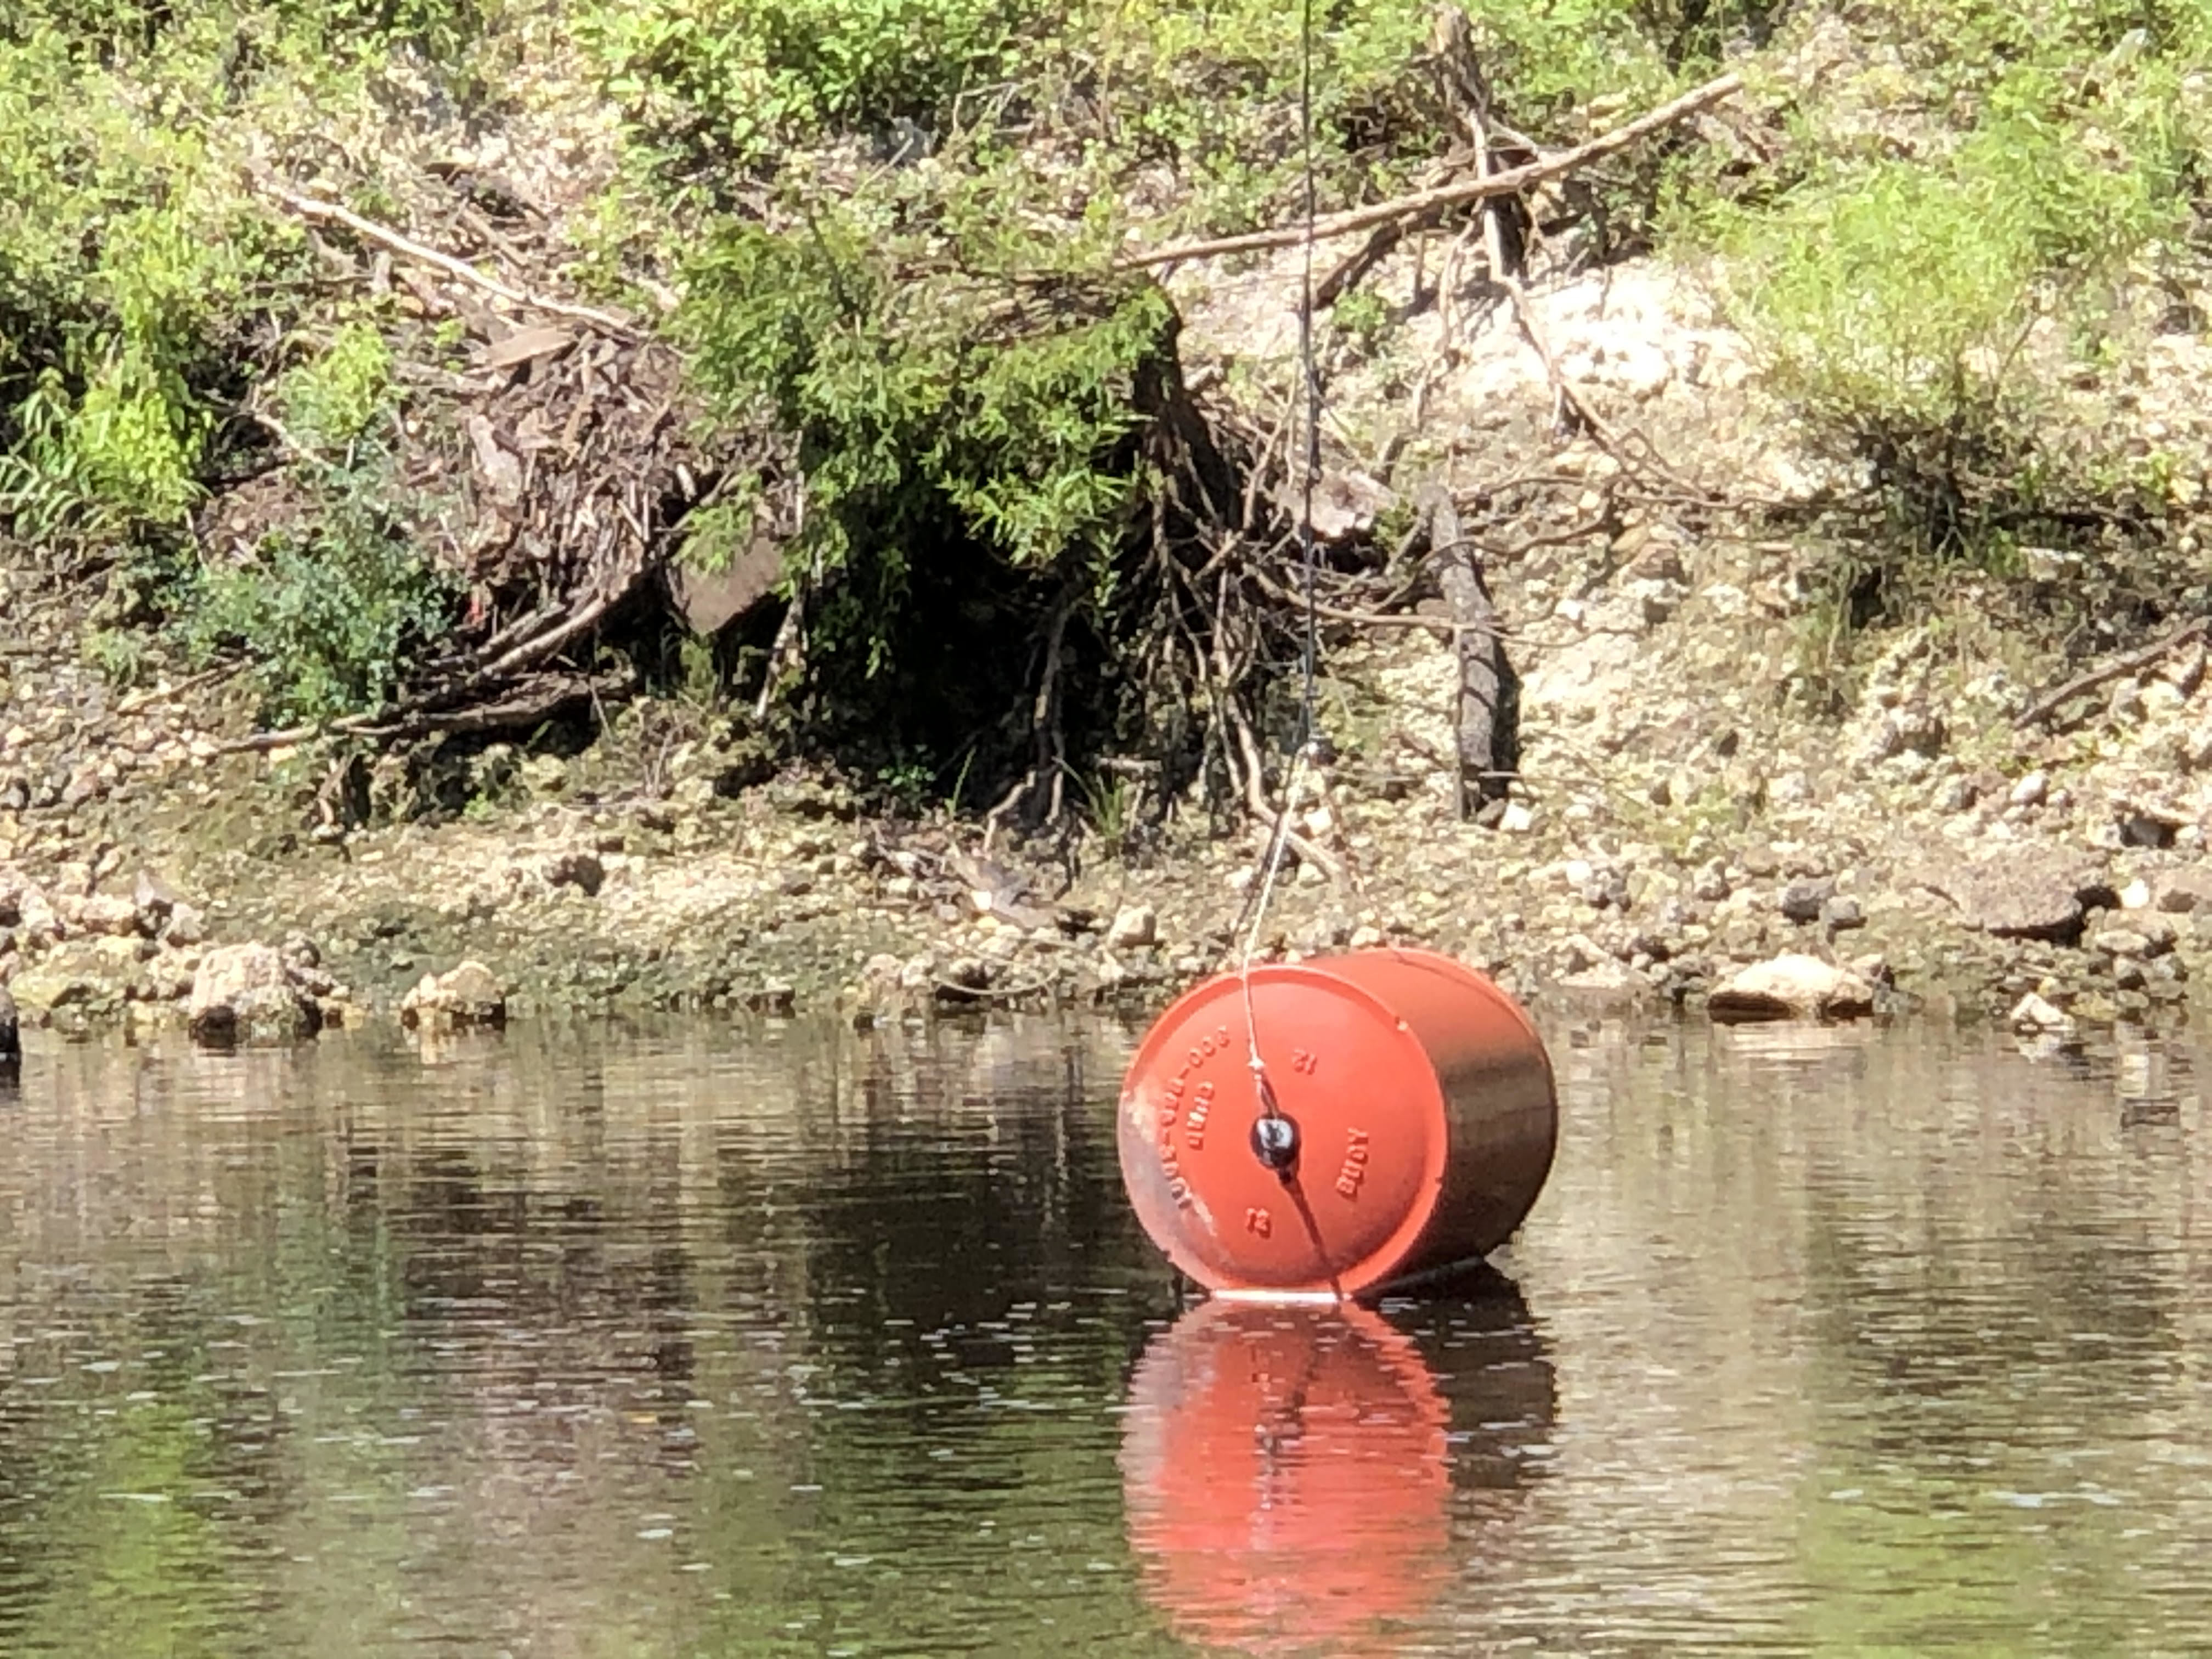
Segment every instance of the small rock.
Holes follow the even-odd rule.
[[[968,957],[955,959],[946,966],[933,988],[939,1000],[957,1002],[973,1000],[990,988],[994,975],[993,964],[981,957]]]
[[[320,1024],[319,1010],[293,981],[290,969],[279,951],[264,944],[243,944],[210,951],[196,973],[187,1007],[187,1030],[194,1041],[206,1047],[290,1043],[314,1035]]]
[[[605,872],[602,860],[592,853],[586,851],[569,851],[552,859],[545,867],[544,877],[549,884],[555,887],[575,886],[587,896],[597,896],[604,883]]]
[[[191,949],[205,942],[205,927],[204,919],[197,908],[190,903],[178,902],[172,908],[161,934],[161,942],[175,949]]]
[[[318,969],[321,962],[321,951],[313,939],[303,932],[295,930],[287,933],[279,947],[279,953],[289,967],[295,970]]]
[[[19,1073],[21,1055],[17,1007],[8,988],[0,985],[0,1087],[14,1083]]]
[[[1956,814],[1972,808],[1980,798],[1980,793],[1974,781],[1962,776],[1954,776],[1948,781],[1938,793],[1936,802],[1936,809],[1948,814]]]
[[[2048,773],[2040,769],[2030,772],[2018,781],[2008,792],[2008,801],[2013,807],[2027,808],[2042,805],[2048,797],[2051,783]]]
[[[1137,904],[1122,907],[1117,911],[1107,931],[1106,944],[1109,949],[1122,950],[1145,947],[1156,944],[1158,934],[1157,915],[1151,906]]]
[[[94,946],[112,942],[104,939],[98,941],[75,941],[58,947],[51,956],[15,973],[9,986],[21,1013],[48,1024],[56,1013],[67,1009],[84,1009],[117,1000],[114,976],[119,968],[128,968]]]
[[[1793,880],[1782,891],[1779,907],[1785,918],[1796,923],[1809,923],[1820,920],[1824,907],[1835,896],[1837,884],[1832,875]]]
[[[1556,983],[1559,990],[1583,999],[1603,1001],[1624,1001],[1641,999],[1653,988],[1650,979],[1626,964],[1607,958],[1563,975]]]
[[[117,895],[94,895],[83,900],[79,908],[78,923],[87,933],[119,937],[138,932],[138,909],[134,901]]]
[[[1498,820],[1498,829],[1505,833],[1526,834],[1534,828],[1534,816],[1532,809],[1520,802],[1514,801],[1506,803]]]
[[[1998,938],[2070,943],[2081,936],[2091,905],[2112,906],[2118,900],[2108,882],[2092,863],[2057,850],[2039,854],[2024,848],[1975,862],[1931,866],[1917,878],[1917,884],[1952,901],[1963,924]]]
[[[1872,986],[1857,974],[1807,955],[1786,954],[1740,970],[1712,992],[1708,1002],[1709,1017],[1722,1023],[1797,1018],[1844,1019],[1872,1013]]]
[[[468,959],[443,975],[427,972],[402,1000],[399,1012],[402,1024],[411,1029],[443,1030],[503,1027],[507,1014],[505,990],[496,977],[482,963]]]
[[[1385,936],[1381,930],[1371,926],[1359,926],[1349,934],[1348,947],[1355,951],[1370,950],[1378,947],[1385,942]]]
[[[2073,1018],[2037,994],[2030,992],[2021,998],[2008,1016],[2014,1030],[2027,1035],[2045,1034],[2071,1035],[2076,1028]]]
[[[2163,914],[2176,915],[2199,912],[2212,913],[2212,872],[2197,870],[2180,870],[2161,878],[2154,895],[2155,908]]]
[[[2118,959],[2142,958],[2150,954],[2150,942],[2147,935],[2125,928],[2113,927],[2100,929],[2090,935],[2086,941],[2087,947],[2092,951]]]
[[[141,869],[134,881],[132,902],[137,915],[139,930],[150,937],[157,936],[179,902],[179,896],[169,885],[152,872]]]
[[[52,903],[40,889],[27,885],[20,892],[17,901],[17,928],[21,940],[27,944],[42,945],[63,936],[64,926]]]
[[[2136,913],[2125,926],[2100,928],[2093,933],[2086,941],[2088,949],[2114,957],[2152,959],[2171,953],[2178,939],[2178,931],[2169,918],[2154,913]]]
[[[744,994],[740,1000],[744,1006],[753,1012],[780,1017],[789,1016],[796,1006],[797,996],[795,987],[779,981],[771,981]]]
[[[2132,911],[2148,908],[2153,901],[2149,884],[2140,877],[2130,882],[2120,890],[2118,896],[2121,909]]]
[[[2160,850],[2171,848],[2185,820],[2166,808],[2128,810],[2120,816],[2118,828],[2122,846]]]
[[[1846,896],[1837,896],[1827,900],[1821,908],[1820,920],[1831,933],[1856,929],[1865,926],[1865,918],[1861,906],[1856,899]]]

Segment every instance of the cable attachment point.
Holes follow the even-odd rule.
[[[1287,1176],[1297,1163],[1299,1147],[1299,1135],[1297,1123],[1288,1116],[1276,1112],[1255,1119],[1251,1133],[1252,1151],[1261,1164],[1277,1174]]]

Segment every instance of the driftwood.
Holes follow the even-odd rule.
[[[1517,687],[1498,633],[1493,605],[1449,490],[1431,481],[1417,492],[1415,538],[1428,552],[1453,622],[1453,646],[1457,665],[1455,711],[1457,811],[1463,820],[1474,817],[1489,803],[1504,799],[1518,761],[1513,693]]]
[[[313,222],[339,225],[370,241],[467,283],[495,298],[550,314],[570,318],[620,338],[635,342],[643,337],[633,325],[608,313],[556,300],[515,287],[480,270],[471,264],[356,214],[342,204],[296,192],[264,179],[256,181],[258,189],[295,214]]]
[[[324,255],[364,285],[396,284],[425,323],[398,322],[390,339],[408,416],[392,432],[394,510],[415,512],[410,532],[465,594],[465,612],[450,634],[420,653],[384,707],[331,722],[252,733],[230,747],[266,751],[325,735],[386,745],[431,733],[527,728],[568,703],[627,696],[632,679],[594,669],[597,637],[618,608],[663,574],[684,514],[714,489],[714,469],[692,447],[683,404],[683,366],[676,353],[615,314],[556,298],[512,272],[556,269],[562,251],[538,225],[520,222],[495,228],[434,179],[422,179],[413,217],[446,226],[459,246],[495,247],[511,275],[494,276],[469,260],[328,200],[260,179],[258,190],[317,229],[336,228]],[[319,489],[343,470],[311,450],[264,410],[241,410],[272,435],[288,463],[213,501],[195,526],[204,558],[249,563],[274,533],[295,533],[319,510]],[[468,369],[459,374],[438,362],[421,337],[428,322],[457,318],[472,337]]]
[[[1516,194],[1607,157],[1742,90],[1741,76],[1731,72],[1714,79],[1595,139],[1520,167],[1449,183],[1397,198],[1317,218],[1310,229],[1314,240],[1328,240],[1401,222],[1415,221],[1449,208]],[[1116,261],[1117,268],[1139,269],[1298,246],[1309,235],[1303,223],[1224,237],[1178,242],[1127,255]]]
[[[2015,729],[2024,729],[2049,719],[2070,701],[2155,662],[2179,646],[2203,638],[2212,628],[2212,618],[2198,618],[2183,624],[2156,641],[2133,650],[2072,678],[2041,697],[2014,719]]]

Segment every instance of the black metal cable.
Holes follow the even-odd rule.
[[[1298,542],[1302,568],[1305,613],[1302,660],[1301,718],[1297,744],[1302,748],[1316,740],[1317,649],[1316,556],[1312,511],[1320,463],[1319,423],[1321,400],[1313,335],[1315,228],[1318,213],[1314,120],[1314,0],[1301,0],[1300,104],[1304,234],[1303,241],[1298,344],[1304,411]]]

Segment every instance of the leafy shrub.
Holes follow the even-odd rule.
[[[277,720],[312,721],[374,708],[388,701],[410,655],[447,630],[456,599],[453,586],[415,545],[412,520],[395,508],[404,496],[380,464],[328,474],[319,488],[315,510],[300,531],[273,538],[251,565],[207,571],[185,597],[181,629],[192,654],[203,659],[222,649],[247,648],[252,653],[268,714]]]
[[[1035,0],[604,0],[580,12],[578,33],[604,66],[608,89],[641,129],[675,155],[748,167],[761,161],[780,143],[806,140],[830,125],[879,126],[898,118],[933,119],[961,92],[1001,76],[1011,35]]]
[[[450,55],[462,52],[489,14],[491,0],[178,0],[157,5],[103,0],[21,0],[0,12],[0,524],[32,535],[145,536],[174,530],[198,497],[216,407],[236,393],[250,340],[308,300],[304,238],[245,191],[240,170],[322,127],[333,105],[363,105],[369,76],[397,41]]]
[[[1132,393],[1138,372],[1164,350],[1173,315],[1163,295],[1146,282],[1034,274],[1001,287],[951,270],[920,280],[895,269],[899,246],[845,218],[785,235],[743,223],[729,226],[695,267],[684,325],[695,351],[695,374],[726,419],[770,419],[796,440],[809,493],[806,527],[792,555],[801,570],[846,574],[868,602],[863,623],[876,644],[917,552],[950,526],[1013,567],[1039,570],[1070,553],[1103,558],[1119,541],[1138,485],[1126,443],[1138,420]]]
[[[1832,452],[1864,463],[1913,545],[1939,554],[1975,550],[2056,506],[2060,458],[2052,452],[2057,381],[2079,366],[2095,364],[2125,324],[2124,290],[2131,276],[2172,253],[2185,228],[2186,176],[2198,161],[2181,123],[2178,66],[2153,55],[2105,75],[2034,60],[1983,78],[1965,130],[1923,141],[1922,155],[1861,160],[1829,155],[1806,183],[1774,203],[1721,210],[1698,231],[1717,235],[1723,290],[1766,358],[1770,386],[1804,417],[1808,432]]]
[[[14,376],[13,419],[0,417],[0,440],[16,439],[0,492],[0,511],[33,516],[34,529],[177,520],[193,498],[192,471],[201,431],[183,383],[237,280],[228,227],[196,183],[203,154],[193,140],[141,118],[118,100],[86,95],[94,73],[79,70],[61,37],[45,32],[20,45],[0,44],[0,377]]]
[[[1051,177],[1036,181],[1040,206],[1064,212],[1071,202],[1139,191],[1149,212],[1188,226],[1245,226],[1283,211],[1298,177],[1299,9],[1265,0],[1081,0],[1067,7],[1010,0],[593,0],[579,14],[578,30],[647,157],[688,190],[712,184],[727,198],[730,171],[769,173],[787,149],[846,132],[880,138],[896,120],[970,135],[972,157],[1005,161],[994,136],[1056,155]],[[1554,0],[1534,6],[1477,0],[1470,8],[1500,93],[1500,114],[1543,138],[1601,90],[1630,100],[1662,90],[1718,37],[1705,23],[1741,8],[1616,0]],[[1405,184],[1410,167],[1455,142],[1431,105],[1418,62],[1430,35],[1433,0],[1362,0],[1319,16],[1314,81],[1315,118],[1331,197],[1347,200]],[[1179,199],[1162,199],[1163,171]]]
[[[323,354],[285,374],[277,387],[289,428],[306,447],[317,451],[338,451],[351,446],[391,410],[392,362],[391,351],[382,334],[374,325],[356,320],[341,326]]]

